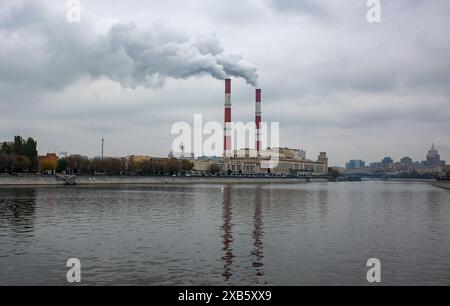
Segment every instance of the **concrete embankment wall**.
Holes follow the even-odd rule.
[[[58,181],[55,176],[0,176],[0,186],[19,185],[63,185],[63,182]]]
[[[398,178],[388,178],[387,181],[402,182],[430,182],[432,183],[436,181],[435,179],[416,179]]]
[[[307,178],[269,178],[265,177],[257,178],[216,177],[139,177],[117,176],[77,176],[74,180],[77,185],[101,185],[140,184],[144,185],[159,184],[237,184],[278,184],[301,183],[307,182]],[[64,185],[64,181],[56,179],[56,176],[0,176],[0,186],[15,186],[38,185],[49,186]],[[321,178],[315,178],[310,180],[315,182],[320,181],[324,182],[328,180]]]
[[[443,188],[449,190],[450,190],[450,182],[448,181],[444,181],[446,182],[437,182],[433,183],[433,186],[440,187],[438,188]]]

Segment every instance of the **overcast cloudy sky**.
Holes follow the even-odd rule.
[[[205,120],[223,121],[223,82],[219,80],[226,75],[233,75],[233,115],[235,120],[250,121],[254,118],[253,85],[257,82],[263,90],[263,121],[280,121],[281,145],[304,148],[314,160],[319,151],[327,151],[333,166],[354,158],[374,161],[388,155],[397,160],[406,154],[417,160],[423,160],[431,142],[435,142],[443,158],[450,160],[450,2],[446,0],[408,0],[382,1],[382,23],[368,23],[366,19],[368,8],[365,0],[210,0],[118,1],[82,0],[81,23],[67,23],[65,0],[19,1],[2,0],[0,6],[0,140],[7,140],[18,134],[37,138],[40,153],[65,151],[93,156],[100,154],[101,137],[105,137],[105,155],[144,154],[166,156],[171,146],[170,126],[177,121],[193,121],[193,113],[203,113]]]

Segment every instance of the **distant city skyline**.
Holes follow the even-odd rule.
[[[395,160],[390,156],[386,156],[380,161],[376,161],[367,163],[365,160],[357,159],[351,159],[345,164],[345,168],[348,170],[365,168],[367,167],[374,168],[386,168],[395,163],[399,163],[409,167],[419,166],[420,167],[431,167],[446,166],[446,160],[442,160],[440,156],[439,151],[433,142],[430,148],[427,153],[424,159],[420,160],[415,160],[408,155],[404,155],[400,160]]]
[[[251,122],[254,118],[254,83],[264,89],[263,121],[280,121],[280,146],[305,149],[309,158],[315,158],[322,151],[328,152],[329,164],[343,166],[352,158],[378,162],[387,155],[397,161],[405,155],[420,161],[425,160],[427,151],[434,141],[442,160],[450,161],[450,69],[450,37],[446,31],[450,26],[450,3],[443,1],[383,1],[383,23],[368,23],[366,1],[343,1],[245,0],[237,2],[209,1],[146,1],[132,0],[111,5],[109,1],[82,1],[81,23],[67,23],[65,1],[4,0],[0,8],[0,140],[12,140],[16,134],[37,139],[39,152],[82,154],[92,157],[101,155],[101,139],[104,138],[104,156],[146,155],[167,156],[174,136],[170,134],[170,126],[177,121],[193,122],[193,113],[202,113],[206,121],[223,121],[223,73],[233,74],[233,120]]]

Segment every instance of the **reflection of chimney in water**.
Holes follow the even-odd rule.
[[[252,264],[256,269],[256,276],[263,276],[264,274],[262,269],[263,263],[262,264],[263,252],[263,240],[262,242],[263,234],[263,223],[262,214],[261,191],[261,186],[256,186],[255,203],[254,228],[252,236],[254,240],[253,245],[254,247],[251,253],[255,258],[254,262]]]
[[[221,258],[224,262],[224,270],[223,275],[226,281],[232,276],[231,270],[231,266],[233,262],[233,256],[234,258],[232,247],[233,238],[232,233],[232,211],[231,190],[231,186],[224,186],[223,191],[223,223],[222,227],[223,233],[223,246],[224,256]]]

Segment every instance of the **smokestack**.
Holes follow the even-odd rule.
[[[258,156],[259,156],[260,151],[261,147],[260,130],[261,116],[261,89],[256,89],[255,96],[255,116],[256,136],[256,148]]]
[[[231,79],[225,79],[225,103],[224,124],[224,157],[231,156],[231,126],[230,128],[231,120]]]

